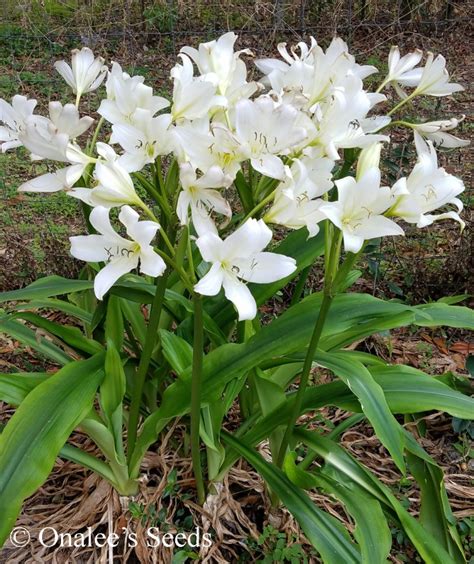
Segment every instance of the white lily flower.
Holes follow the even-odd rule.
[[[282,95],[284,101],[291,103],[300,108],[313,112],[317,103],[327,99],[332,95],[334,91],[347,76],[355,76],[362,79],[377,71],[375,67],[358,65],[348,51],[347,45],[341,38],[334,38],[325,53],[312,36],[310,46],[302,42],[292,48],[289,54],[285,43],[278,44],[278,49],[285,62],[275,59],[261,59],[256,62],[257,67],[267,75],[267,80],[275,92]]]
[[[93,52],[88,47],[84,47],[80,50],[76,49],[72,50],[71,66],[63,60],[53,63],[56,69],[77,96],[77,100],[85,93],[96,90],[100,85],[104,79],[107,69],[104,65],[104,59],[101,57],[94,58]]]
[[[375,104],[385,100],[385,96],[381,94],[368,94],[364,91],[361,79],[355,76],[348,76],[344,82],[344,87],[335,91],[331,98],[316,108],[313,119],[316,129],[316,134],[309,145],[314,146],[321,146],[328,157],[333,160],[339,159],[338,150],[342,148],[362,148],[377,142],[390,140],[387,136],[370,132],[379,124],[388,120],[375,120],[366,119],[367,114]]]
[[[435,221],[442,219],[453,219],[459,222],[464,229],[464,223],[456,212],[451,211],[435,215],[430,213],[449,204],[455,205],[459,213],[463,210],[463,203],[456,197],[465,190],[462,180],[448,173],[442,168],[438,167],[436,152],[431,142],[426,143],[416,131],[415,136],[418,155],[418,161],[408,177],[400,179],[392,188],[393,197],[396,198],[396,203],[390,208],[390,215],[402,218],[409,223],[414,223],[420,228],[430,225]]]
[[[78,110],[74,104],[67,104],[63,106],[60,102],[54,101],[49,103],[49,110],[52,130],[58,133],[66,133],[71,140],[86,132],[95,120],[88,116],[80,118]]]
[[[404,234],[402,228],[382,214],[392,205],[391,190],[387,187],[380,187],[380,170],[372,167],[358,181],[350,176],[336,181],[338,192],[338,201],[326,203],[320,207],[320,211],[325,214],[328,219],[342,231],[345,251],[356,253],[362,248],[364,241],[379,237]]]
[[[104,144],[98,144],[97,150],[106,161],[99,160],[96,164],[94,172],[94,177],[98,183],[93,189],[80,187],[72,189],[68,194],[77,198],[91,206],[101,206],[107,208],[119,207],[126,204],[131,205],[143,206],[143,202],[136,192],[132,179],[129,174],[121,165],[119,159],[115,160],[116,155],[111,148]]]
[[[415,68],[422,58],[423,52],[418,49],[401,57],[398,46],[392,46],[388,59],[388,74],[383,84],[392,83],[400,97],[404,98],[407,96],[400,86],[413,87],[418,85],[421,79],[423,71],[421,67]]]
[[[234,180],[237,173],[241,167],[241,162],[246,160],[247,156],[241,144],[234,134],[226,127],[219,123],[211,124],[206,120],[204,124],[198,120],[174,127],[172,135],[176,138],[175,150],[181,150],[182,154],[178,158],[182,161],[190,161],[195,169],[205,172],[212,167],[218,167],[224,172],[230,183]]]
[[[121,236],[111,226],[109,215],[109,209],[102,207],[95,207],[88,218],[98,234],[70,237],[71,247],[71,254],[77,259],[88,262],[107,262],[106,266],[96,275],[94,282],[94,292],[99,301],[121,276],[130,272],[139,266],[141,273],[155,277],[162,275],[166,268],[164,261],[153,249],[151,242],[160,227],[158,223],[151,221],[139,221],[139,215],[130,206],[124,206],[119,215],[120,222],[125,226],[129,240]]]
[[[107,99],[114,100],[118,97],[122,96],[124,92],[123,91],[125,84],[133,90],[137,85],[144,82],[145,78],[139,74],[132,77],[126,72],[122,68],[120,64],[116,62],[112,62],[111,68],[108,72],[105,86],[106,86]]]
[[[119,123],[113,125],[112,130],[111,143],[119,143],[126,153],[119,158],[120,164],[129,172],[139,171],[147,164],[154,162],[157,156],[170,153],[172,149],[172,138],[169,130],[171,123],[171,116],[166,114],[153,118],[149,110],[137,109],[134,114],[133,124]]]
[[[225,295],[235,306],[239,315],[239,320],[249,320],[255,318],[257,311],[256,303],[247,285],[242,281],[257,283],[270,283],[288,276],[296,270],[296,262],[293,258],[270,252],[261,252],[271,241],[272,233],[262,220],[249,219],[233,233],[224,240],[220,239],[215,233],[209,232],[198,238],[196,243],[204,260],[212,264],[211,269],[195,286],[196,293],[211,296],[217,295],[223,286]]]
[[[194,77],[193,65],[190,58],[187,55],[179,54],[182,64],[176,64],[171,71],[171,76],[174,82],[173,95],[173,102],[171,112],[174,121],[178,122],[186,119],[190,120],[204,117],[208,115],[210,111],[219,107],[224,107],[227,103],[225,97],[216,94],[217,84],[217,76],[210,73],[203,77]]]
[[[177,205],[177,214],[181,224],[186,226],[189,222],[189,214],[191,213],[192,221],[198,235],[204,234],[209,231],[217,233],[216,227],[210,216],[213,211],[222,214],[228,218],[232,217],[232,211],[230,205],[216,189],[229,185],[233,179],[228,179],[221,169],[215,166],[210,168],[205,174],[198,178],[194,169],[191,163],[184,163],[180,165],[180,179],[182,190],[179,195]]]
[[[246,153],[254,169],[269,177],[282,180],[285,178],[285,169],[282,161],[277,155],[287,155],[291,149],[306,137],[306,129],[297,126],[299,111],[287,104],[278,104],[267,96],[262,96],[254,101],[246,100],[241,100],[237,103],[235,113],[235,134],[242,146],[242,151]]]
[[[307,228],[310,237],[316,236],[319,231],[319,223],[327,217],[319,209],[325,202],[320,197],[332,187],[331,172],[334,162],[326,158],[318,158],[316,159],[298,159],[293,162],[290,170],[287,166],[287,179],[277,187],[273,204],[265,216],[265,221],[286,226],[292,229]]]
[[[442,55],[438,55],[435,59],[433,53],[428,53],[427,59],[423,70],[421,78],[412,95],[446,96],[465,89],[457,83],[449,83],[449,75],[446,69],[446,60]]]
[[[17,189],[21,192],[56,192],[62,190],[69,190],[81,177],[89,164],[96,160],[83,152],[78,145],[69,141],[69,133],[76,134],[83,132],[85,128],[90,127],[90,118],[79,118],[76,108],[69,104],[63,107],[53,102],[50,108],[52,118],[56,119],[56,123],[40,116],[33,116],[29,118],[20,134],[20,139],[22,143],[31,153],[32,160],[49,159],[67,163],[71,165],[51,173],[47,173],[24,183]]]
[[[461,139],[447,132],[457,127],[460,122],[464,120],[465,116],[463,115],[460,119],[453,118],[446,120],[440,120],[416,124],[409,124],[410,127],[425,138],[433,142],[433,145],[438,148],[450,149],[462,147],[469,145],[471,141]]]
[[[57,192],[63,190],[68,190],[76,183],[77,183],[83,174],[86,167],[92,161],[85,154],[79,153],[83,156],[83,160],[64,168],[58,170],[54,172],[41,175],[24,183],[18,187],[18,192],[39,192],[48,193]]]
[[[68,133],[62,133],[52,126],[51,121],[39,116],[34,116],[25,123],[25,127],[20,134],[20,139],[25,147],[32,153],[31,157],[33,160],[48,159],[66,163],[69,159],[66,155],[70,140]]]
[[[49,107],[51,120],[42,116],[31,115],[25,120],[18,134],[19,140],[31,153],[32,160],[49,159],[64,162],[70,162],[74,164],[89,161],[76,144],[70,142],[70,140],[82,134],[90,127],[94,120],[87,116],[80,118],[77,108],[71,104],[63,105],[59,102],[50,102]]]
[[[198,49],[186,46],[181,49],[181,52],[189,56],[196,64],[202,76],[205,80],[206,75],[210,75],[212,83],[217,76],[217,90],[219,94],[226,97],[228,101],[235,102],[239,99],[250,97],[258,88],[257,84],[254,82],[249,83],[246,81],[247,73],[246,65],[240,58],[241,53],[252,54],[250,50],[245,50],[234,52],[234,45],[238,35],[229,31],[216,40],[200,44]]]
[[[138,76],[131,77],[123,71],[118,63],[113,63],[106,83],[107,95],[107,99],[101,101],[98,112],[103,117],[109,122],[113,124],[129,124],[136,125],[135,121],[138,109],[149,111],[152,117],[161,110],[169,106],[169,101],[160,96],[153,95],[153,89],[143,83],[145,78]]]
[[[25,96],[15,95],[12,99],[11,104],[0,98],[0,125],[0,141],[0,146],[2,153],[14,148],[21,147],[23,144],[19,137],[24,130],[26,122],[32,115],[37,103],[35,99],[28,100]]]

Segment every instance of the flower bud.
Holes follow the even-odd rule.
[[[356,179],[358,180],[364,176],[365,172],[372,168],[379,168],[381,150],[382,148],[382,143],[377,142],[370,145],[363,149],[360,154],[357,165]]]

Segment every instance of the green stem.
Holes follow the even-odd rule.
[[[301,411],[304,396],[308,383],[313,361],[324,326],[325,321],[333,299],[333,283],[336,276],[340,253],[342,238],[342,232],[339,231],[334,237],[331,246],[330,258],[326,266],[323,297],[318,316],[313,331],[304,362],[299,385],[295,400],[280,447],[276,463],[278,467],[282,467],[286,453],[293,431],[295,425]]]
[[[273,199],[276,188],[274,188],[270,193],[251,210],[244,218],[242,222],[243,223],[245,223],[248,219],[252,217],[263,208],[264,208],[266,204],[270,202]]]
[[[88,148],[88,155],[92,155],[96,145],[99,133],[104,122],[104,118],[102,116],[99,120],[95,130],[89,147]]]
[[[299,278],[294,290],[290,304],[291,305],[298,303],[304,290],[305,285],[311,269],[312,264],[302,270]]]
[[[190,239],[189,228],[187,231],[187,251],[188,259],[189,271],[190,279],[191,279],[194,284],[196,280],[196,278],[194,264],[192,252],[191,237]]]
[[[173,269],[178,273],[181,279],[188,291],[192,294],[194,293],[193,283],[183,268],[179,265],[170,257],[165,253],[159,249],[155,247],[155,252],[162,257],[165,262]]]
[[[163,228],[161,228],[158,233],[161,238],[165,244],[172,256],[175,256],[175,251],[174,247]],[[154,222],[159,224],[158,220],[154,214],[148,207],[145,203],[140,200],[137,204],[148,216]]]
[[[416,90],[413,92],[406,98],[402,100],[393,108],[389,111],[387,115],[390,116],[414,98],[417,94]]]
[[[325,293],[321,305],[318,316],[309,345],[305,359],[301,376],[298,390],[292,411],[280,447],[276,463],[278,467],[282,466],[285,456],[296,422],[301,411],[304,395],[308,382],[315,353],[317,349],[327,315],[333,298],[330,294]]]
[[[155,167],[157,183],[165,199],[166,199],[166,194],[164,189],[165,187],[165,182],[163,177],[161,160],[161,156],[158,156],[155,161]]]
[[[200,430],[201,408],[201,397],[202,375],[203,353],[204,340],[203,333],[203,314],[202,297],[198,294],[194,294],[194,329],[193,352],[192,375],[191,400],[191,445],[192,461],[198,496],[198,502],[202,505],[205,500],[205,490],[202,471],[200,452]]]
[[[361,256],[365,247],[365,242],[363,246],[358,253],[349,253],[339,269],[333,283],[333,288],[335,292],[339,292],[344,281],[346,277],[349,273],[355,264]]]
[[[156,339],[168,277],[168,273],[166,271],[158,280],[155,294],[151,308],[151,312],[144,345],[136,375],[132,392],[132,399],[130,407],[128,427],[128,461],[129,463],[134,450],[137,436],[140,406],[144,386]]]
[[[386,78],[379,86],[376,90],[375,92],[378,93],[380,93],[384,87],[388,84],[389,81]]]
[[[163,211],[169,220],[171,216],[171,209],[167,200],[158,192],[154,186],[142,173],[137,172],[132,175],[138,179],[140,183],[147,192],[155,201],[160,207]]]

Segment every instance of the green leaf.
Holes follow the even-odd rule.
[[[364,413],[372,425],[378,437],[382,443],[389,451],[395,463],[402,472],[406,473],[406,467],[403,455],[404,445],[404,436],[402,428],[392,414],[386,400],[383,390],[374,379],[366,367],[352,358],[346,358],[344,352],[334,353],[318,353],[318,363],[334,372],[351,390],[357,397]]]
[[[439,299],[438,302],[440,303],[444,303],[450,305],[456,304],[466,300],[474,296],[471,294],[466,293],[464,294],[452,296],[447,296]]]
[[[225,442],[240,453],[259,473],[271,488],[279,497],[298,522],[309,541],[319,552],[324,562],[338,564],[361,563],[361,556],[357,548],[351,541],[349,536],[339,521],[317,507],[309,497],[289,480],[282,471],[267,462],[257,453],[253,451],[226,432],[222,432],[222,436]]]
[[[162,329],[159,332],[164,355],[166,359],[176,373],[180,376],[184,373],[185,369],[189,367],[192,362],[193,350],[191,345],[186,341],[180,337],[166,330]]]
[[[178,163],[176,159],[174,159],[168,169],[164,185],[165,191],[166,193],[171,195],[175,193],[178,187],[179,183],[179,167]]]
[[[96,391],[103,376],[103,355],[99,354],[87,360],[70,363],[35,388],[28,394],[6,426],[0,437],[0,512],[2,516],[0,523],[0,546],[3,544],[15,522],[25,498],[32,494],[43,484],[53,467],[56,457],[74,428],[78,425],[91,409]]]
[[[435,410],[446,412],[453,416],[465,419],[474,419],[474,398],[465,395],[419,370],[405,365],[394,365],[392,366],[370,366],[369,371],[382,388],[393,413],[414,413]]]
[[[105,327],[105,338],[107,342],[112,341],[117,351],[123,350],[122,349],[124,337],[124,325],[121,307],[121,299],[113,294],[108,297]]]
[[[369,495],[355,483],[348,485],[321,474],[316,475],[302,470],[295,463],[295,453],[289,453],[285,459],[284,468],[286,474],[293,483],[305,489],[319,488],[340,500],[346,507],[356,524],[354,535],[361,549],[362,563],[367,564],[382,564],[386,562],[390,551],[391,543],[391,533],[381,507],[380,502]]]
[[[344,350],[344,354],[347,359],[351,359],[360,362],[366,366],[383,366],[383,367],[387,366],[385,361],[372,354],[361,351],[353,350]],[[300,360],[302,361],[305,359],[303,358]]]
[[[6,333],[23,344],[29,347],[58,364],[64,365],[71,361],[71,357],[57,346],[46,339],[35,331],[27,327],[21,322],[4,317],[0,319],[0,332]]]
[[[105,375],[100,388],[100,402],[103,410],[106,415],[110,423],[116,410],[121,405],[126,389],[126,379],[121,358],[113,341],[108,340],[104,366]]]
[[[284,389],[270,379],[266,377],[262,370],[256,368],[253,377],[253,382],[257,391],[258,399],[262,412],[264,416],[271,412],[279,406],[286,403],[286,397]],[[269,437],[270,449],[273,457],[277,456],[280,449],[281,443],[284,433],[284,428],[274,430]]]
[[[464,395],[418,370],[408,367],[399,365],[391,367],[369,367],[375,380],[381,387],[391,412],[404,414],[422,411],[439,410],[468,419],[474,419],[474,399]],[[301,414],[319,409],[329,405],[336,406],[346,410],[356,412],[361,410],[360,405],[355,396],[343,382],[336,381],[331,383],[309,388],[305,392]],[[285,405],[281,405],[266,416],[255,422],[251,430],[239,436],[249,445],[255,445],[269,436],[272,431],[280,425],[282,420],[287,420],[295,398],[295,393],[291,392]],[[228,452],[223,469],[229,468],[235,461],[237,457],[235,453]]]
[[[12,301],[16,301],[45,298],[77,292],[89,289],[93,287],[93,281],[87,280],[79,280],[69,279],[59,276],[54,275],[39,279],[23,289],[0,293],[0,302]]]
[[[420,521],[424,528],[437,538],[451,556],[453,561],[461,564],[465,562],[462,545],[456,529],[456,521],[452,513],[445,488],[442,469],[429,457],[417,456],[418,449],[424,450],[412,439],[417,448],[415,452],[409,452],[407,456],[410,471],[420,487],[421,498]]]
[[[87,324],[90,324],[92,320],[92,315],[84,309],[67,301],[54,298],[45,298],[43,299],[29,300],[28,302],[15,305],[13,309],[22,311],[27,310],[37,310],[44,309],[63,312],[70,316],[74,317]]]
[[[468,307],[449,305],[445,303],[435,302],[436,303],[425,304],[415,307],[417,314],[414,321],[417,325],[429,327],[438,326],[446,326],[474,330],[474,311]]]
[[[310,296],[289,309],[277,319],[265,326],[245,343],[231,343],[223,345],[210,352],[203,360],[203,388],[202,400],[203,404],[217,400],[225,385],[235,378],[243,376],[253,368],[271,360],[302,351],[307,346],[317,318],[322,298],[321,292]],[[344,294],[336,296],[329,311],[319,347],[326,350],[351,341],[355,334],[359,338],[370,335],[375,330],[393,328],[409,324],[414,321],[416,308],[395,302],[386,302],[365,294]],[[169,419],[184,414],[189,410],[190,398],[188,377],[185,373],[182,379],[178,380],[165,390],[160,408],[145,420],[142,432],[136,443],[136,451],[132,458],[132,466],[136,472],[141,459],[149,445],[153,443]],[[418,324],[431,319],[428,313],[419,312]],[[349,394],[348,402],[357,409],[357,404]]]
[[[251,186],[247,182],[242,172],[240,170],[235,177],[234,183],[236,187],[243,207],[246,213],[250,212],[254,206],[252,191]]]
[[[61,340],[64,344],[84,353],[92,355],[101,352],[103,349],[102,345],[95,340],[85,337],[79,328],[50,321],[36,314],[28,312],[21,312],[12,316],[13,319],[20,318],[31,323],[37,327],[45,330]]]
[[[323,473],[342,484],[349,485],[354,482],[367,493],[379,500],[386,509],[393,512],[393,516],[397,518],[418,552],[427,564],[445,564],[452,561],[450,556],[436,538],[431,535],[419,522],[414,519],[392,493],[389,488],[384,485],[363,466],[348,454],[343,448],[333,441],[316,433],[295,429],[295,436],[320,455],[326,463]]]
[[[7,374],[0,374],[0,400],[13,406],[19,406],[28,394],[38,385],[45,381],[45,379],[52,375],[48,373],[9,373]]]
[[[61,449],[59,454],[61,457],[74,462],[82,467],[87,468],[101,476],[113,484],[115,477],[109,466],[103,461],[69,444],[65,444]]]
[[[130,325],[132,329],[134,337],[138,340],[138,342],[143,348],[146,337],[146,325],[143,313],[140,304],[122,298],[121,304],[121,308],[125,319]]]

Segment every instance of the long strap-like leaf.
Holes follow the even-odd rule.
[[[349,536],[341,524],[333,517],[318,508],[302,489],[294,485],[285,475],[282,471],[267,462],[257,453],[224,431],[222,437],[227,444],[239,452],[259,473],[267,483],[271,490],[275,492],[300,525],[307,538],[320,553],[325,563],[332,564],[348,564],[361,562],[361,555],[356,545],[352,543]]]
[[[4,429],[0,437],[0,546],[2,545],[14,524],[24,499],[35,492],[45,480],[53,467],[56,458],[72,431],[91,409],[96,390],[103,376],[103,354],[98,354],[88,360],[70,363],[35,388],[28,394]]]

